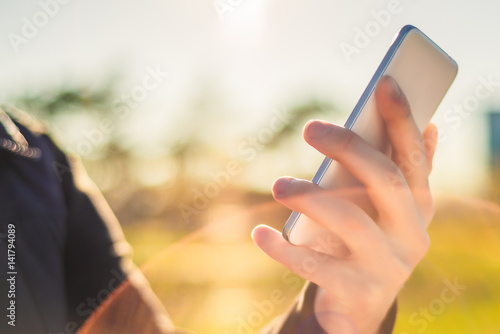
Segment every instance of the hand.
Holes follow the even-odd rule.
[[[286,177],[276,180],[273,186],[273,194],[275,199],[291,209],[305,214],[332,232],[345,245],[326,255],[309,248],[291,245],[282,238],[281,233],[267,226],[262,225],[255,228],[252,235],[258,246],[271,257],[320,287],[315,300],[315,314],[320,325],[329,333],[376,333],[399,291],[428,249],[430,243],[426,229],[434,213],[434,206],[428,183],[428,178],[437,141],[437,129],[432,123],[421,136],[412,116],[406,98],[394,79],[383,76],[376,88],[375,95],[377,108],[385,122],[392,149],[392,156],[388,157],[374,148],[350,130],[324,122],[312,121],[305,126],[304,137],[309,144],[325,155],[337,161],[363,185],[354,197],[351,192],[324,189],[308,181]],[[317,261],[321,265],[311,266],[306,271],[303,265],[308,259]],[[368,199],[373,208],[362,205]]]

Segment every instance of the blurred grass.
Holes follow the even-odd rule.
[[[270,298],[272,292],[276,290],[286,295],[286,299],[258,322],[260,326],[285,310],[299,292],[302,281],[292,275],[285,269],[267,258],[252,242],[249,236],[252,227],[260,223],[269,224],[279,228],[288,214],[287,210],[272,202],[271,197],[259,203],[227,206],[222,203],[214,203],[209,211],[207,224],[200,230],[191,234],[173,233],[162,227],[161,222],[150,221],[124,226],[124,231],[135,252],[134,260],[143,270],[154,290],[167,308],[176,324],[200,333],[237,333],[239,325],[258,310],[259,304]],[[476,200],[442,198],[437,201],[437,211],[435,219],[429,230],[432,242],[431,249],[400,294],[398,318],[395,333],[500,333],[500,210],[493,205]],[[467,287],[451,302],[445,302],[441,296],[447,280]],[[430,310],[426,317],[423,312],[426,308]]]
[[[438,203],[438,210],[429,231],[432,243],[431,249],[401,293],[397,327],[394,333],[500,333],[500,253],[500,216],[498,207],[475,199],[453,198],[443,198]],[[465,286],[464,290],[451,303],[440,295],[447,286],[445,280]],[[429,310],[430,315],[424,316],[425,309]],[[451,294],[447,293],[446,296],[451,298]]]

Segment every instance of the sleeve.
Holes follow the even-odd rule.
[[[126,241],[120,226],[116,218],[95,185],[89,179],[80,163],[77,159],[69,159],[49,138],[54,154],[53,166],[63,190],[67,212],[67,225],[65,251],[64,257],[68,320],[80,327],[115,290],[126,282],[128,286],[128,294],[135,296],[131,300],[136,308],[141,308],[148,318],[148,322],[157,329],[152,329],[150,333],[158,333],[154,330],[165,332],[173,326],[161,302],[157,299],[143,275],[133,264],[131,260],[131,249]],[[122,318],[113,318],[115,323]],[[130,279],[133,273],[134,279]]]
[[[302,292],[289,310],[284,314],[276,319],[267,327],[259,334],[327,334],[318,323],[314,314],[314,300],[318,286],[308,281]],[[397,302],[394,302],[387,314],[377,334],[388,334],[392,333],[397,311]]]
[[[193,334],[193,333],[173,327],[170,323],[160,323],[158,319],[154,319],[156,315],[151,311],[150,303],[154,302],[155,296],[150,289],[138,289],[144,279],[140,272],[135,271],[128,277],[127,281],[118,288],[115,291],[83,325],[78,334],[130,334]]]

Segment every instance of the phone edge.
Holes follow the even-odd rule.
[[[437,46],[432,40],[419,29],[412,25],[406,25],[401,28],[393,39],[392,43],[378,67],[348,118],[344,126],[346,129],[351,129],[359,115],[362,109],[375,89],[376,84],[385,71],[400,45],[409,32],[416,29],[428,39]],[[286,241],[290,242],[290,233],[301,215],[301,213],[296,211],[292,211],[283,228],[282,235]],[[311,181],[312,182],[318,185],[332,162],[332,159],[325,157]],[[440,50],[456,63],[451,57],[438,46]]]

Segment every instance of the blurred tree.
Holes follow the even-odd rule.
[[[266,146],[267,149],[271,149],[276,148],[280,144],[286,141],[291,137],[295,137],[302,129],[305,123],[310,119],[322,115],[336,113],[337,109],[330,103],[324,100],[316,98],[307,100],[292,107],[287,113],[290,119],[279,131],[275,132],[273,136]]]
[[[116,121],[114,129],[100,145],[92,147],[98,153],[83,161],[90,175],[104,191],[110,203],[122,222],[131,223],[142,219],[157,218],[177,226],[187,226],[179,223],[183,218],[179,210],[179,204],[193,202],[193,189],[200,189],[207,180],[209,170],[226,164],[231,154],[220,147],[218,142],[209,139],[223,126],[232,126],[221,123],[231,109],[226,106],[223,92],[217,89],[210,80],[200,80],[198,88],[176,123],[176,131],[158,139],[155,145],[165,146],[166,155],[163,159],[169,160],[173,167],[173,173],[169,180],[163,184],[153,187],[147,187],[139,182],[136,173],[147,172],[131,168],[131,163],[138,157],[132,151],[135,147],[123,145],[120,135],[123,123],[116,119],[117,113],[112,112],[114,107],[113,103],[120,94],[117,90],[118,76],[112,75],[98,85],[67,85],[38,92],[28,92],[11,100],[20,108],[49,123],[58,126],[59,116],[76,117],[83,115],[97,122],[104,117]],[[287,121],[272,137],[265,145],[264,150],[270,151],[280,148],[293,138],[299,135],[304,123],[310,118],[337,111],[332,104],[321,99],[313,98],[300,103],[286,111]],[[194,216],[189,230],[203,223],[204,213]]]
[[[107,77],[99,86],[93,87],[90,85],[62,85],[61,87],[51,88],[44,91],[34,92],[26,92],[22,95],[12,99],[17,106],[30,113],[50,122],[56,116],[63,113],[74,113],[78,112],[95,113],[96,111],[100,114],[110,114],[112,103],[116,97],[116,85],[120,76],[114,74]]]

